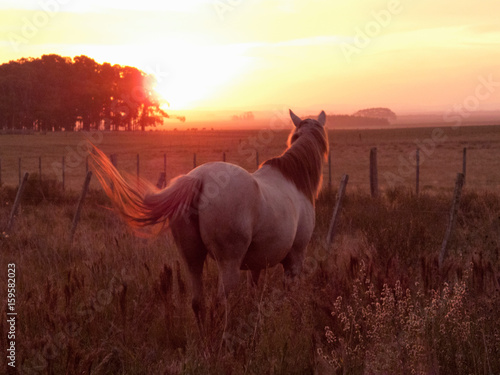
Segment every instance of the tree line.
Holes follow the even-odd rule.
[[[163,119],[170,116],[160,108],[160,99],[153,89],[155,78],[134,67],[98,63],[94,60],[84,55],[72,58],[51,54],[36,58],[25,58],[0,65],[0,129],[12,129],[42,131],[65,131],[102,129],[107,130],[143,130],[147,127],[163,123]]]

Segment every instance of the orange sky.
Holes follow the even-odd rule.
[[[365,107],[386,106],[398,113],[421,111],[449,111],[464,105],[473,111],[500,109],[500,4],[499,0],[463,1],[398,0],[378,1],[354,0],[186,0],[178,1],[76,0],[43,0],[31,1],[3,0],[0,4],[0,63],[23,57],[38,57],[43,54],[54,53],[71,57],[84,54],[97,60],[135,66],[158,77],[158,90],[171,104],[171,109],[271,110],[275,108],[292,107],[299,113],[323,109],[331,113],[350,113]]]

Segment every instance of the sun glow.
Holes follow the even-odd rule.
[[[480,7],[471,7],[470,2],[445,0],[436,4],[428,2],[402,4],[403,12],[391,14],[387,1],[361,2],[344,2],[321,0],[274,1],[185,0],[178,2],[133,1],[123,0],[72,2],[57,0],[29,1],[3,0],[0,5],[0,22],[2,33],[0,40],[0,64],[8,61],[53,54],[70,57],[85,55],[99,62],[135,67],[157,78],[156,92],[163,98],[166,111],[199,109],[206,110],[269,110],[283,105],[315,111],[321,109],[333,112],[352,112],[362,108],[387,105],[397,112],[432,111],[447,111],[470,95],[479,77],[488,77],[498,70],[500,27],[496,18],[500,5],[497,0],[483,0]],[[498,109],[498,90],[481,102],[480,110]]]
[[[155,89],[168,104],[168,109],[175,110],[184,110],[205,107],[217,97],[222,89],[226,89],[238,80],[238,76],[243,76],[248,66],[249,59],[240,53],[241,48],[233,46],[209,46],[198,46],[183,44],[175,48],[176,53],[165,63],[166,67],[164,71],[153,72],[156,76],[157,84]]]

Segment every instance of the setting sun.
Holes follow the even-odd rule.
[[[179,110],[194,109],[200,106],[203,107],[208,100],[212,100],[220,94],[221,89],[231,86],[231,82],[237,81],[239,76],[244,76],[248,63],[244,57],[223,48],[216,48],[202,47],[186,44],[179,44],[174,50],[176,51],[171,60],[167,62],[163,71],[151,72],[156,76],[157,82],[156,90],[169,104],[170,109]]]
[[[210,109],[267,110],[285,105],[306,112],[321,109],[337,113],[350,113],[366,107],[388,106],[398,113],[425,111],[447,112],[468,98],[481,80],[493,75],[492,81],[497,82],[497,67],[500,56],[498,45],[500,27],[495,17],[500,7],[498,1],[488,0],[473,8],[469,2],[445,0],[437,4],[397,0],[372,2],[367,4],[320,0],[314,1],[257,1],[253,2],[196,0],[160,3],[146,0],[140,3],[92,0],[82,4],[56,0],[24,3],[8,0],[1,4],[0,21],[3,29],[0,52],[2,62],[52,53],[72,57],[85,54],[98,62],[134,66],[157,78],[156,90],[169,105],[168,110]],[[485,111],[498,109],[498,92],[495,91],[476,108]]]

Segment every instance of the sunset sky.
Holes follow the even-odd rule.
[[[378,1],[354,0],[186,0],[167,1],[87,0],[39,0],[35,1],[1,0],[0,5],[0,62],[52,53],[73,57],[84,54],[98,61],[135,66],[158,77],[157,91],[176,109],[270,110],[284,106],[296,109],[298,113],[323,109],[331,113],[351,113],[362,108],[380,106],[389,107],[397,113],[424,111],[448,111],[461,104],[475,111],[500,109],[500,2],[496,0],[467,1],[459,0],[400,0]]]

